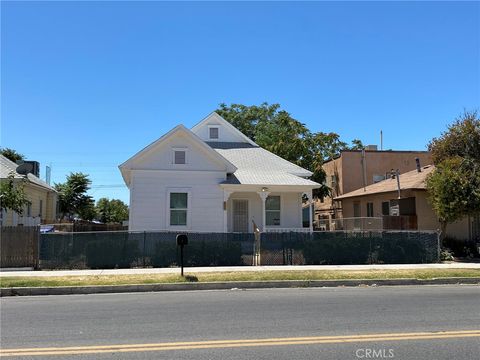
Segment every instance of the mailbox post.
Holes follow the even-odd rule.
[[[180,252],[181,270],[181,275],[183,278],[184,274],[184,254],[183,252],[184,246],[188,244],[188,238],[186,234],[178,234],[176,237],[177,246],[181,247],[180,248]]]

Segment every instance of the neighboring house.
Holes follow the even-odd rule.
[[[0,154],[0,181],[4,181],[13,172],[15,181],[20,181],[24,180],[24,189],[27,198],[31,203],[24,208],[23,214],[18,214],[11,210],[2,210],[0,218],[2,226],[15,226],[19,225],[28,226],[38,225],[42,223],[54,222],[56,218],[57,198],[57,193],[55,189],[31,173],[24,175],[19,174],[16,170],[18,165]]]
[[[312,190],[321,186],[317,183],[307,179],[312,173],[275,155],[259,146],[216,113],[212,113],[190,130],[183,125],[179,125],[119,166],[122,175],[130,191],[130,199],[129,230],[184,230],[214,232],[253,232],[253,221],[263,231],[284,231],[285,229],[297,231],[312,230],[311,226],[304,230],[302,222],[302,195],[307,194],[308,199],[312,199]]]
[[[342,151],[338,157],[332,160],[325,162],[322,166],[326,174],[326,185],[332,189],[332,195],[323,199],[319,199],[315,201],[315,222],[320,229],[327,230],[335,230],[336,219],[346,217],[342,210],[342,201],[338,200],[334,200],[334,198],[358,189],[378,182],[387,178],[392,169],[401,173],[416,169],[416,157],[424,165],[432,163],[431,153],[424,151],[380,151],[373,145],[369,145],[364,152],[360,150],[348,150]]]
[[[343,214],[345,218],[383,218],[383,229],[420,230],[440,230],[440,224],[428,199],[428,194],[426,188],[426,178],[434,169],[434,165],[426,165],[417,170],[410,171],[377,183],[345,194],[337,197],[333,200],[342,201]],[[480,237],[479,229],[480,217],[468,217],[447,226],[446,235],[460,239],[471,239]],[[360,225],[360,219],[356,221],[350,223],[351,230]],[[397,185],[400,184],[400,192]]]

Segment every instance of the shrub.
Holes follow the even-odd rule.
[[[477,250],[475,241],[471,240],[465,240],[457,239],[453,237],[445,237],[442,242],[442,247],[446,248],[451,250],[451,251],[455,257],[480,257]]]
[[[453,253],[450,249],[446,248],[443,248],[441,251],[440,256],[440,260],[443,261],[453,261],[454,259]]]

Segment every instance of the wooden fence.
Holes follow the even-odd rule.
[[[0,268],[17,267],[38,267],[38,248],[40,232],[40,227],[38,226],[25,227],[21,226],[13,226],[9,227],[0,227]]]
[[[123,231],[128,230],[128,226],[124,226],[120,224],[99,224],[76,222],[71,223],[67,223],[45,224],[46,225],[50,225],[54,227],[55,231],[64,232],[89,232],[110,231]]]
[[[383,216],[383,228],[386,230],[417,230],[418,228],[417,219],[417,215],[402,215],[398,216]]]

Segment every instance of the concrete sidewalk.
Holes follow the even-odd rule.
[[[324,271],[341,270],[348,271],[371,270],[405,270],[428,269],[480,269],[480,263],[446,263],[436,264],[398,264],[354,265],[312,265],[290,266],[247,266],[203,267],[185,267],[185,273],[230,272],[249,272],[272,271],[306,271],[319,270]],[[111,275],[128,275],[151,274],[179,274],[180,268],[136,268],[134,269],[115,269],[93,270],[55,270],[33,271],[0,271],[0,277],[36,277],[59,276],[88,276]]]

